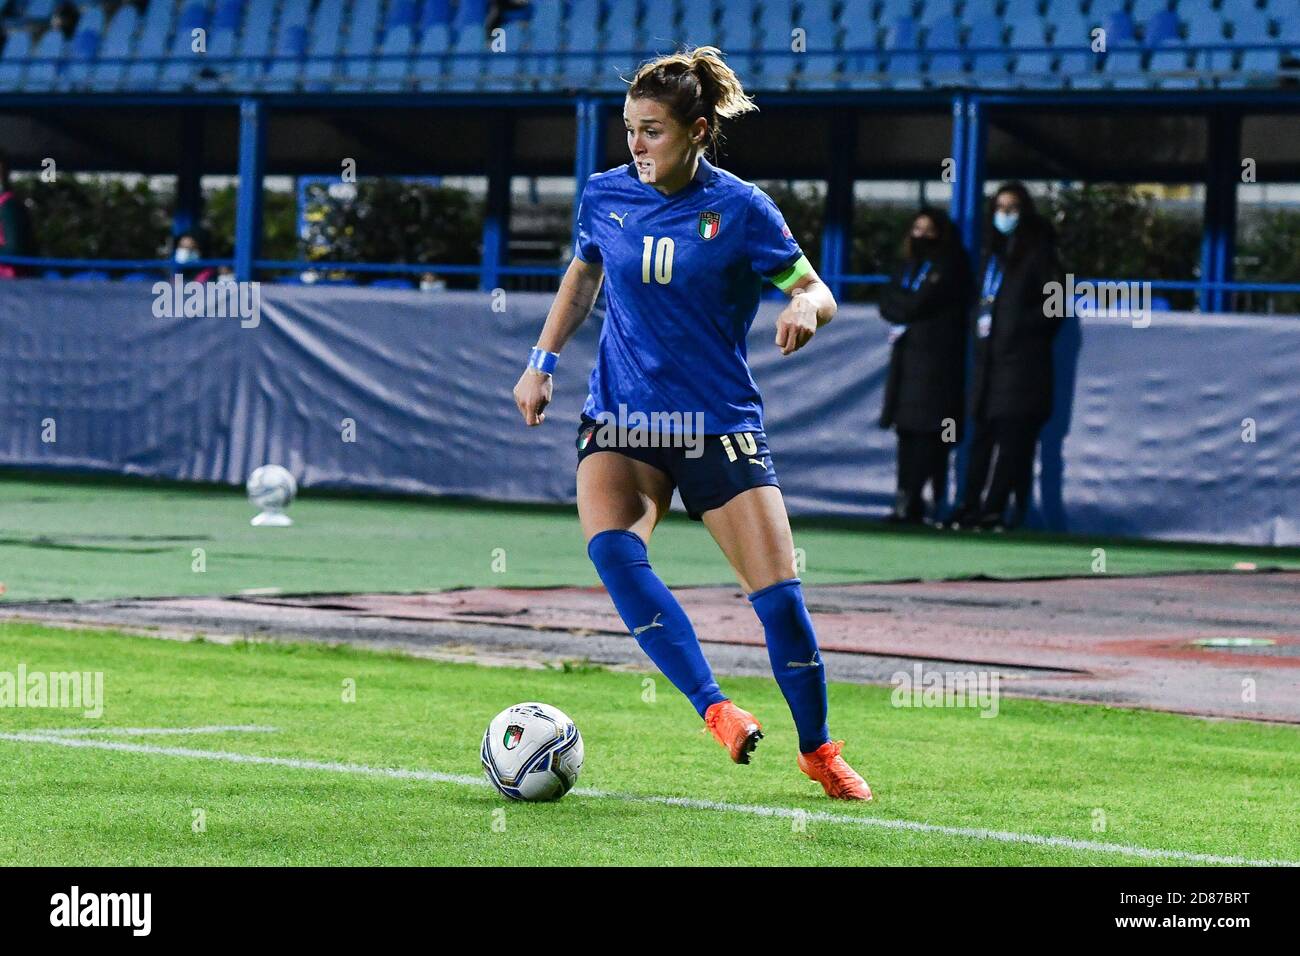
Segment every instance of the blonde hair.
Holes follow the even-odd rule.
[[[657,58],[642,65],[629,84],[628,96],[632,98],[647,98],[662,103],[679,123],[689,127],[696,119],[703,117],[708,123],[708,147],[715,156],[722,142],[720,121],[760,109],[745,91],[738,75],[724,62],[722,51],[715,46],[702,46]]]

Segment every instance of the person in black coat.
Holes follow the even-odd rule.
[[[949,452],[961,438],[964,422],[965,359],[968,316],[972,298],[970,269],[966,254],[946,213],[928,206],[917,213],[903,242],[901,264],[882,296],[881,317],[890,324],[892,349],[880,423],[881,428],[895,427],[898,438],[898,476],[894,509],[887,521],[919,524],[925,518],[924,485],[930,484],[935,515],[946,499]]]
[[[1018,525],[1023,519],[1030,500],[1034,459],[1039,433],[1051,414],[1053,390],[1052,345],[1062,319],[1050,315],[1046,303],[1049,283],[1059,280],[1054,233],[1049,223],[1038,214],[1031,196],[1020,182],[1000,186],[991,205],[983,267],[977,278],[978,299],[975,314],[975,361],[971,408],[975,431],[962,499],[949,520],[953,526],[1000,530]],[[1009,518],[1005,512],[1014,495],[1014,507]]]

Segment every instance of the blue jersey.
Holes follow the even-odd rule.
[[[603,264],[607,308],[584,414],[620,416],[620,406],[662,423],[703,421],[705,434],[763,430],[761,396],[747,365],[746,336],[756,314],[764,277],[787,289],[809,267],[773,199],[762,190],[700,157],[695,179],[669,197],[639,180],[634,162],[589,177],[580,201],[575,252],[583,261]],[[681,431],[665,423],[661,431]]]

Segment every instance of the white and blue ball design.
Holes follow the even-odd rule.
[[[269,464],[257,468],[248,479],[246,487],[250,502],[263,510],[282,510],[288,506],[296,495],[297,488],[295,479],[289,471],[280,465]]]
[[[584,748],[581,735],[573,721],[559,709],[543,703],[525,702],[506,709],[492,719],[483,738],[481,756],[485,774],[498,791],[510,799],[532,802],[554,801],[562,797],[576,784],[584,759]]]

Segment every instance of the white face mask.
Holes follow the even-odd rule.
[[[187,263],[195,261],[199,258],[197,251],[191,248],[185,247],[180,247],[175,250],[174,255],[174,261],[178,263]]]

